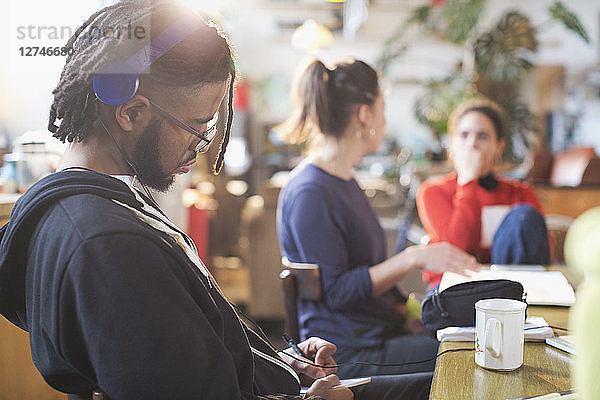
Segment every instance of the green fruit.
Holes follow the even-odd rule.
[[[565,259],[568,265],[581,269],[595,275],[600,274],[600,207],[595,207],[581,214],[573,223],[570,227],[566,236],[564,248]]]
[[[600,300],[600,280],[595,279],[582,284],[577,291],[577,303],[571,308],[570,315],[570,321],[569,325],[570,333],[575,335],[575,348],[577,353],[573,371],[574,385],[577,389],[579,399],[600,399],[600,381],[597,373],[598,359],[600,356],[600,347],[597,339],[598,331],[600,328],[600,315],[597,311],[598,304]]]

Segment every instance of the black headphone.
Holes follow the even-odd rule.
[[[176,45],[201,27],[202,20],[195,14],[184,18],[170,25],[134,54],[127,61],[110,63],[103,67],[99,73],[93,77],[93,89],[96,96],[102,103],[109,105],[121,105],[130,100],[135,94],[139,85],[139,75],[157,60]]]

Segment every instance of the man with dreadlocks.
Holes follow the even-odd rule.
[[[232,305],[226,300],[199,257],[192,241],[164,215],[145,187],[166,191],[177,174],[188,172],[198,152],[207,148],[215,137],[214,120],[226,92],[228,104],[226,127],[214,172],[221,170],[232,120],[232,101],[235,72],[231,49],[224,35],[212,24],[167,0],[122,0],[93,14],[66,44],[75,50],[67,59],[50,108],[49,131],[69,145],[60,162],[59,171],[37,182],[16,203],[9,223],[0,230],[0,314],[29,332],[33,360],[46,381],[57,390],[72,394],[72,398],[89,398],[96,388],[113,400],[150,399],[230,399],[299,398],[299,372],[315,379],[307,394],[329,399],[350,399],[353,395],[349,388],[332,388],[340,382],[331,369],[301,363],[276,350],[241,321]],[[317,364],[331,366],[335,345],[313,337],[299,346]],[[126,35],[109,34],[113,28],[127,23],[151,26],[151,46],[135,43]],[[125,59],[128,67],[117,72],[134,74],[133,91],[123,99],[114,100],[124,88],[115,71]],[[135,188],[134,179],[145,189],[145,193]]]

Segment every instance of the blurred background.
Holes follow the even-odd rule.
[[[223,173],[214,177],[211,169],[217,147],[199,158],[191,174],[179,177],[172,192],[158,197],[170,216],[194,238],[200,253],[230,299],[246,309],[251,316],[276,330],[282,326],[284,307],[278,276],[281,262],[275,227],[276,198],[290,171],[302,158],[302,149],[284,144],[272,128],[284,120],[291,111],[289,92],[292,76],[307,61],[316,56],[327,63],[348,57],[359,58],[377,67],[383,73],[386,97],[386,138],[378,153],[366,158],[356,174],[386,230],[390,254],[398,247],[426,241],[414,209],[414,192],[422,180],[450,171],[446,159],[448,112],[465,97],[481,93],[501,103],[509,117],[510,138],[501,171],[509,176],[534,182],[546,209],[572,219],[599,200],[597,166],[600,143],[600,2],[587,0],[572,0],[562,3],[549,0],[185,0],[189,7],[209,12],[224,28],[238,52],[240,74],[235,97],[235,119]],[[64,63],[64,56],[26,57],[19,48],[30,46],[61,46],[91,12],[112,2],[99,0],[10,1],[4,6],[8,22],[1,25],[3,61],[0,65],[0,150],[3,164],[0,173],[0,183],[7,206],[33,182],[53,170],[63,146],[46,130],[51,94]],[[425,287],[417,274],[400,283],[404,290],[422,296]],[[585,165],[554,172],[563,153],[576,160],[587,160]],[[583,190],[575,193],[577,201],[565,200],[565,187]]]

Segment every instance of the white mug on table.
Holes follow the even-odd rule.
[[[475,348],[475,362],[480,366],[487,369],[506,371],[517,369],[523,364],[524,327],[526,303],[517,300],[496,298],[480,300],[475,303],[476,323]]]

